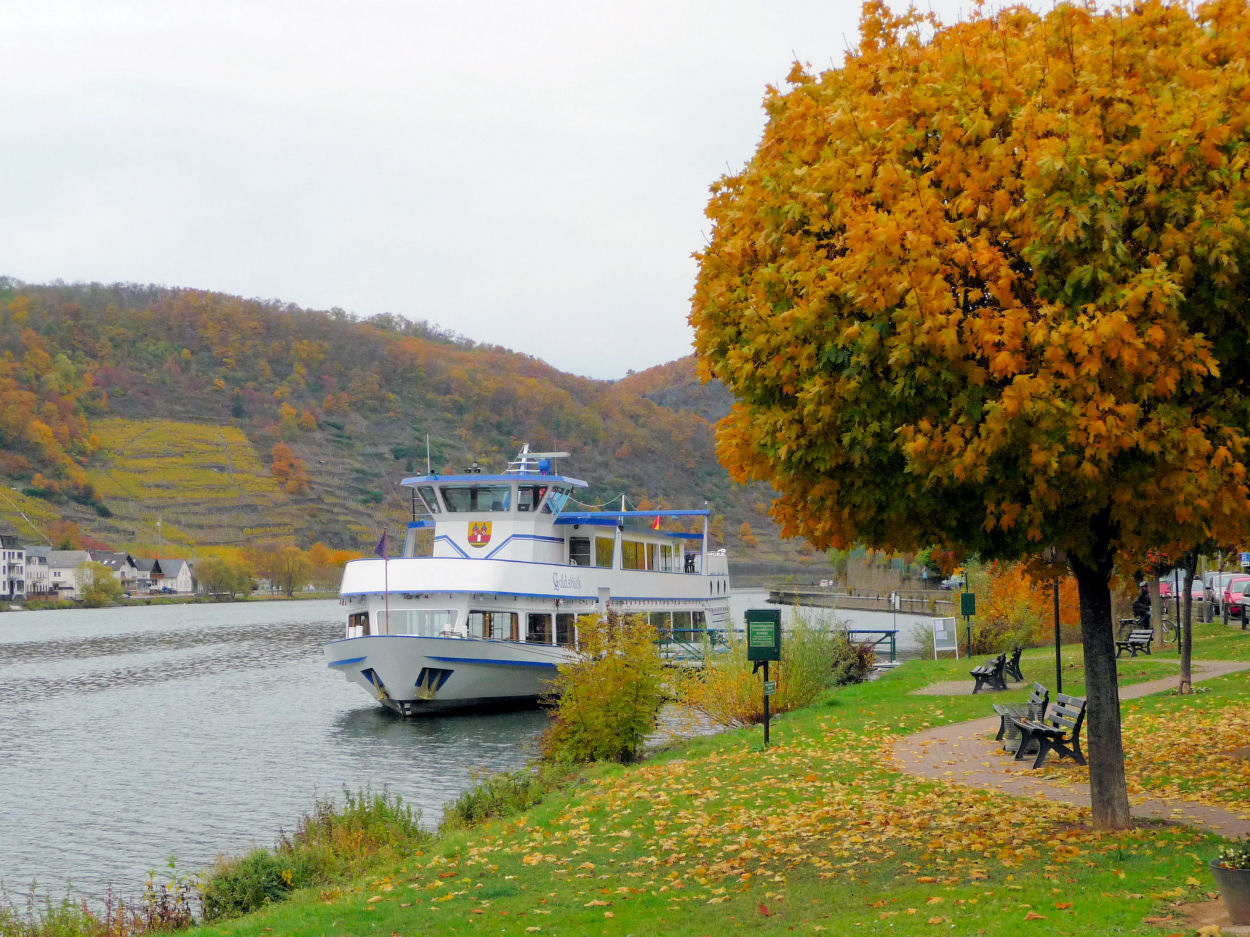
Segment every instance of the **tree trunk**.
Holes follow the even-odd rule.
[[[1187,694],[1192,692],[1191,658],[1192,654],[1192,586],[1198,561],[1199,551],[1195,549],[1185,554],[1183,560],[1185,572],[1184,585],[1185,589],[1182,620],[1177,623],[1178,634],[1177,636],[1180,659],[1180,675],[1178,693]]]
[[[1115,650],[1115,635],[1109,582],[1113,566],[1113,554],[1109,545],[1110,536],[1100,531],[1092,565],[1072,557],[1070,563],[1077,582],[1080,602],[1087,705],[1085,727],[1089,765],[1090,791],[1094,827],[1101,829],[1127,828],[1131,820],[1125,774]]]
[[[1158,571],[1148,564],[1145,572],[1150,600],[1151,627],[1156,645],[1162,645],[1162,618],[1164,613],[1163,602],[1160,592],[1160,585]]]

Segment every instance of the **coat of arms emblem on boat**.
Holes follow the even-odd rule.
[[[469,544],[473,546],[483,546],[489,543],[491,538],[492,526],[492,522],[488,521],[475,521],[469,523],[468,540]]]

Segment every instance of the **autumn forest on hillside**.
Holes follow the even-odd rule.
[[[89,542],[137,552],[239,549],[257,540],[352,551],[367,550],[383,526],[400,530],[411,513],[401,478],[427,470],[460,471],[474,461],[498,471],[520,446],[571,452],[561,469],[592,484],[582,497],[587,504],[618,503],[622,494],[641,506],[711,506],[713,547],[726,547],[734,561],[795,566],[823,559],[799,542],[779,541],[767,512],[771,489],[734,485],[714,456],[714,423],[729,410],[729,395],[719,383],[701,384],[690,357],[607,383],[565,374],[532,357],[467,340],[428,324],[384,314],[363,321],[340,309],[319,311],[192,290],[123,284],[33,286],[4,278],[0,290],[0,523],[37,544],[71,524]]]

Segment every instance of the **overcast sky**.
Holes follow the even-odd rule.
[[[781,83],[795,57],[820,69],[836,64],[857,40],[859,3],[836,0],[561,2],[382,0],[0,0],[1,203],[0,273],[28,282],[122,281],[199,288],[368,316],[387,311],[533,355],[565,371],[610,380],[690,353],[689,305],[710,183],[748,160],[762,132],[764,86]],[[968,0],[933,0],[925,5],[952,22]]]

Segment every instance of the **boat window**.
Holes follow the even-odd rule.
[[[507,486],[475,486],[464,487],[444,487],[442,491],[444,501],[449,512],[474,512],[509,511],[512,490]]]
[[[573,648],[576,644],[575,615],[568,613],[557,613],[556,618],[556,643],[561,646]]]
[[[521,485],[518,489],[518,512],[536,512],[547,490],[547,486],[527,485]]]
[[[664,611],[650,612],[649,619],[650,624],[657,634],[663,637],[671,637],[671,613]]]
[[[418,486],[416,490],[420,498],[424,503],[429,513],[436,514],[440,512],[440,508],[436,492],[433,486],[426,485],[424,486]]]
[[[546,500],[542,505],[542,510],[544,513],[557,514],[561,511],[568,498],[570,493],[569,489],[561,488],[553,488]]]
[[[347,637],[358,637],[369,636],[370,632],[369,623],[369,616],[367,612],[357,612],[349,615],[347,625]]]
[[[642,543],[629,540],[622,540],[622,569],[644,569],[645,554]]]
[[[677,611],[673,613],[673,627],[674,637],[680,640],[684,639],[688,640],[692,637],[691,630],[691,612],[687,611]]]
[[[391,610],[389,614],[390,627],[388,633],[431,637],[448,635],[454,632],[455,610],[406,609],[408,610]],[[382,612],[379,617],[384,617],[386,612]]]
[[[701,611],[696,611],[692,613],[692,626],[694,629],[701,630],[705,629],[705,614]]]
[[[670,572],[674,571],[673,555],[673,547],[669,544],[663,544],[660,546],[661,566],[661,570]]]
[[[517,640],[517,612],[508,612],[471,610],[468,617],[468,631],[470,637],[480,637],[492,640]]]
[[[590,566],[590,542],[589,538],[583,537],[570,537],[569,544],[570,562],[573,565],[584,566]]]
[[[656,570],[656,544],[652,543],[648,543],[646,546],[646,559],[645,568],[649,570]]]
[[[595,537],[595,565],[599,567],[609,568],[613,566],[614,544],[614,539],[605,537]]]
[[[529,613],[527,616],[526,643],[551,644],[551,614]]]

